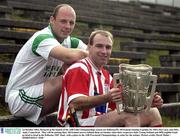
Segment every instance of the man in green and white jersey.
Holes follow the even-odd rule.
[[[61,89],[61,84],[62,78],[59,74],[61,68],[64,63],[69,64],[85,57],[89,54],[86,50],[86,45],[80,40],[69,36],[72,32],[74,28],[76,20],[76,14],[73,8],[67,4],[63,4],[57,6],[54,10],[53,14],[50,18],[50,22],[49,26],[37,32],[27,41],[19,52],[15,60],[8,83],[6,89],[6,94],[5,99],[9,106],[11,113],[15,116],[23,117],[32,122],[38,125],[42,120],[44,116],[57,110]],[[78,49],[72,49],[76,47]]]

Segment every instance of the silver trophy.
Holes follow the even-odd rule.
[[[147,111],[150,109],[156,86],[157,82],[157,75],[152,75],[152,67],[148,65],[144,64],[130,65],[132,64],[120,64],[119,67],[119,73],[115,73],[113,76],[114,82],[115,87],[116,87],[121,84],[122,86],[122,99],[117,101],[116,104],[116,106],[118,113],[123,110],[127,112],[137,113],[145,110]],[[151,85],[151,90],[150,88]]]

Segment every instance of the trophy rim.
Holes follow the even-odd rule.
[[[131,64],[127,64],[123,63],[119,65],[119,70],[120,68],[123,72],[123,70],[138,71],[141,71],[146,72],[151,71],[152,73],[152,67],[150,65],[146,64],[133,64],[135,65]]]

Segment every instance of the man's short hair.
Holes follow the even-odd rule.
[[[113,43],[114,39],[113,41],[113,36],[109,31],[101,30],[96,30],[92,32],[89,38],[88,44],[93,45],[93,41],[95,36],[98,34],[100,34],[104,36],[112,38],[111,39]]]
[[[58,12],[61,7],[67,6],[73,9],[74,10],[69,4],[60,4],[55,7],[53,12],[52,15],[54,18],[56,17]]]

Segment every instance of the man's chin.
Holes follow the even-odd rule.
[[[65,38],[64,39],[68,37],[70,34],[69,33],[67,34],[61,34],[61,38]]]
[[[103,66],[107,64],[109,62],[102,62],[101,65]]]
[[[63,35],[63,38],[65,39],[70,35]]]

